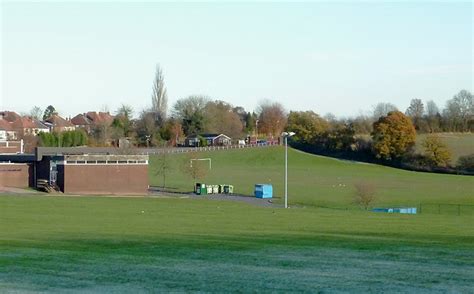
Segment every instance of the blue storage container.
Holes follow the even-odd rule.
[[[374,212],[379,212],[392,213],[411,214],[417,214],[417,208],[415,207],[405,207],[401,208],[375,208],[371,210]]]
[[[258,198],[272,198],[273,194],[273,190],[272,185],[268,184],[256,184],[255,187],[255,197]]]

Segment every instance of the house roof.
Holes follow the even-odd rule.
[[[77,126],[81,125],[79,126],[89,125],[92,123],[90,119],[87,117],[85,113],[83,114],[79,114],[74,117],[71,119],[71,123]]]
[[[187,138],[189,139],[198,138],[196,137],[200,136],[207,139],[213,139],[213,140],[217,138],[218,137],[223,136],[229,139],[232,139],[224,134],[219,134],[205,133],[207,134],[202,134],[196,135],[196,134],[188,136]]]
[[[12,131],[12,127],[11,123],[3,119],[0,119],[0,130],[11,131]]]
[[[48,126],[47,126],[42,122],[38,120],[35,120],[35,124],[37,129],[49,129]]]
[[[91,121],[92,124],[96,125],[104,123],[107,124],[112,124],[114,117],[107,112],[93,112],[91,111],[86,113],[87,118]]]
[[[9,122],[13,122],[19,119],[21,119],[21,117],[18,113],[10,111],[1,111],[0,113],[0,117],[3,117],[3,119]]]
[[[18,120],[20,123],[22,128],[25,129],[33,129],[37,128],[37,125],[34,119],[30,117],[22,117]]]
[[[74,127],[74,125],[69,121],[68,121],[56,114],[53,114],[53,115],[45,120],[45,122],[47,122],[51,123],[54,127]]]

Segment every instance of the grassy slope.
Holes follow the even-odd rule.
[[[1,196],[0,204],[0,293],[6,290],[35,291],[54,291],[75,290],[96,292],[167,291],[284,291],[297,291],[396,292],[468,292],[474,281],[474,220],[473,216],[419,215],[392,215],[323,209],[273,209],[254,207],[239,203],[184,199],[53,197],[13,197]]]
[[[439,135],[442,140],[448,147],[452,155],[452,164],[456,164],[457,159],[461,156],[472,154],[474,153],[474,134],[470,133],[441,133],[437,135]],[[421,153],[423,152],[423,148],[421,144],[428,134],[419,134],[417,136],[416,147],[417,151]]]
[[[453,203],[474,204],[474,177],[413,172],[376,165],[345,161],[312,155],[289,149],[289,198],[290,204],[295,204],[353,208],[352,204],[353,184],[359,181],[373,182],[378,188],[378,198],[377,205],[417,205],[421,202],[428,203]],[[274,191],[280,202],[283,194],[284,151],[283,147],[268,147],[270,148],[208,152],[200,153],[201,158],[212,157],[212,170],[203,181],[207,183],[218,184],[234,184],[236,193],[252,195],[254,183],[273,183]],[[187,159],[187,155],[172,155],[168,157],[172,163],[172,168],[167,175],[167,186],[180,191],[192,191],[193,181],[181,172],[180,166]],[[150,185],[162,185],[161,177],[156,175],[157,157],[151,157],[150,172]]]

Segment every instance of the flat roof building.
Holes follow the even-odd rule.
[[[148,155],[132,155],[110,154],[118,150],[111,148],[37,148],[35,155],[0,155],[0,162],[21,163],[28,165],[28,172],[20,172],[15,167],[15,181],[0,183],[6,186],[11,185],[15,186],[19,184],[30,183],[30,186],[37,187],[46,183],[51,187],[56,187],[63,193],[74,194],[146,194],[148,190]],[[14,168],[8,168],[5,164],[4,173],[10,172],[9,176],[13,177]],[[17,179],[26,175],[28,179]]]

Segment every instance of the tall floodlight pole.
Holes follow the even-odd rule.
[[[284,137],[285,141],[285,208],[288,208],[288,138],[296,134],[293,132],[283,132],[282,135]]]
[[[258,118],[255,122],[256,128],[256,144],[258,141],[258,125],[259,121]]]

